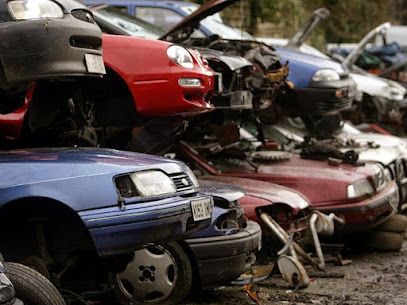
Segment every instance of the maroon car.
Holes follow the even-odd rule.
[[[394,213],[398,198],[397,185],[392,181],[387,180],[381,167],[376,164],[367,164],[356,166],[348,164],[338,164],[332,165],[327,162],[301,159],[299,156],[277,151],[269,151],[238,154],[235,146],[232,153],[208,153],[209,149],[201,143],[183,143],[180,147],[180,152],[185,160],[207,174],[217,177],[230,177],[245,178],[270,182],[289,187],[305,195],[310,201],[311,207],[327,213],[334,213],[344,218],[346,222],[345,231],[366,231],[379,225]]]

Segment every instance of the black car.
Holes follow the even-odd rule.
[[[2,0],[0,4],[0,94],[2,98],[0,112],[5,113],[9,107],[13,107],[16,101],[16,94],[21,97],[34,80],[45,79],[56,79],[76,76],[99,76],[104,74],[105,70],[102,57],[102,42],[101,31],[94,21],[92,12],[80,3],[73,0],[16,0],[6,1]]]

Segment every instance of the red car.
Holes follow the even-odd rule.
[[[133,128],[142,124],[151,117],[161,117],[187,115],[213,110],[210,101],[215,89],[214,82],[215,78],[214,73],[198,53],[167,42],[131,37],[112,35],[103,35],[103,52],[107,75],[102,79],[85,79],[81,82],[71,83],[57,81],[38,85],[29,92],[25,104],[13,113],[0,116],[0,136],[14,140],[21,139],[23,134],[26,138],[35,138],[34,145],[41,144],[42,140],[50,142],[43,144],[77,144],[91,146],[99,144],[112,146],[112,139],[119,136],[128,142],[131,138]]]
[[[209,154],[200,149],[204,148],[194,143],[192,147],[184,142],[179,149],[183,159],[187,160],[197,168],[208,174],[223,177],[239,177],[270,182],[289,187],[306,196],[311,201],[310,207],[328,213],[332,212],[346,220],[345,231],[366,231],[382,223],[392,215],[398,202],[398,195],[397,186],[394,181],[387,181],[382,170],[379,165],[371,164],[356,166],[347,164],[331,165],[325,162],[301,159],[298,155],[285,156],[281,161],[282,155],[272,151],[267,161],[261,161],[257,158],[248,157],[242,158],[237,157],[236,151],[228,157],[219,153]],[[208,152],[208,145],[204,150]]]
[[[310,212],[309,208],[310,204],[309,200],[304,196],[295,190],[279,185],[273,183],[249,179],[234,177],[209,175],[211,176],[200,176],[200,180],[220,182],[235,186],[240,188],[245,192],[245,196],[238,201],[244,209],[245,216],[249,219],[261,223],[260,214],[266,212],[282,226],[286,230],[302,231],[307,229]],[[268,230],[262,230],[264,234]]]

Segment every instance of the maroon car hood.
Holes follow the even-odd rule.
[[[220,176],[205,176],[200,178],[200,180],[205,180],[221,182],[225,183],[241,188],[246,194],[251,196],[260,198],[270,202],[271,203],[284,203],[290,206],[294,210],[302,210],[309,207],[309,200],[304,196],[300,193],[292,189],[277,184],[250,179],[232,177]]]
[[[160,40],[164,40],[175,43],[178,43],[188,38],[194,29],[198,27],[200,22],[207,17],[212,15],[237,2],[239,0],[213,0],[207,2],[190,15],[186,17],[180,22],[176,25],[168,32],[161,37],[160,36]]]
[[[347,164],[333,165],[329,165],[327,162],[301,159],[298,155],[294,155],[291,159],[287,161],[259,164],[257,172],[242,172],[237,169],[223,172],[223,175],[231,175],[235,176],[261,180],[283,185],[292,188],[305,195],[312,203],[312,205],[334,205],[340,202],[344,203],[349,201],[347,197],[347,186],[363,179],[370,179],[375,173],[375,168],[368,164],[364,166],[355,166]]]

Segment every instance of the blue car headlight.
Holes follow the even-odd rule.
[[[321,69],[317,71],[312,78],[312,81],[317,82],[332,81],[336,81],[340,80],[340,76],[335,70],[331,69]]]
[[[171,178],[164,173],[160,171],[151,170],[147,171],[137,172],[130,175],[131,179],[135,186],[139,195],[143,197],[155,196],[159,195],[175,193],[177,190],[175,185]]]

